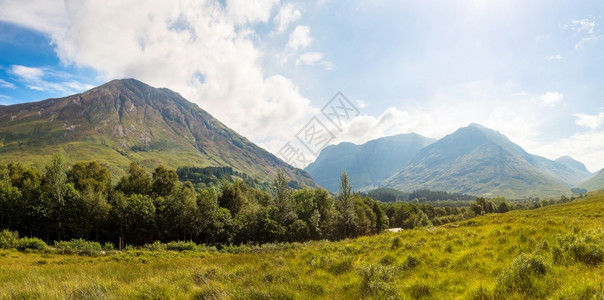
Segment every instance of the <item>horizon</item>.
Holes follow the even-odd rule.
[[[604,58],[601,20],[604,4],[597,1],[574,3],[541,1],[529,3],[518,1],[495,3],[483,1],[404,3],[385,1],[379,3],[319,1],[315,3],[269,0],[250,3],[237,1],[184,1],[177,4],[157,2],[144,5],[87,3],[67,6],[43,1],[11,2],[4,0],[0,4],[0,104],[7,105],[61,97],[82,92],[116,78],[134,78],[155,87],[165,87],[177,92],[253,142],[275,154],[303,128],[339,90],[358,110],[358,115],[340,128],[329,125],[335,134],[331,144],[343,142],[361,144],[376,138],[413,132],[436,140],[474,122],[501,133],[530,153],[553,159],[567,155],[585,164],[591,173],[604,169],[604,109],[602,105],[604,70],[598,67]]]

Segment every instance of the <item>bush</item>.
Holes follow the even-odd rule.
[[[412,254],[409,254],[406,259],[404,263],[403,262],[403,267],[406,269],[411,269],[419,265],[421,261],[420,260],[419,258]]]
[[[424,297],[428,297],[430,296],[432,292],[432,288],[428,285],[425,283],[419,282],[417,282],[409,286],[408,291],[411,296],[416,299],[419,299]]]
[[[185,242],[187,241],[174,241],[166,244],[166,249],[169,250],[182,252],[183,251],[195,251],[199,248],[195,242],[191,241]]]
[[[18,244],[18,240],[19,240],[17,231],[9,231],[8,229],[4,229],[4,230],[0,232],[0,248],[7,249],[12,248],[16,248]]]
[[[346,258],[344,259],[336,262],[329,265],[328,270],[330,272],[334,275],[338,275],[346,273],[350,271],[354,268],[354,263],[352,259],[350,258]]]
[[[396,257],[390,254],[387,254],[380,259],[380,264],[386,266],[393,265],[395,264],[397,260]]]
[[[595,244],[582,241],[577,241],[570,245],[569,250],[570,254],[575,260],[589,265],[596,266],[604,260],[604,251],[599,246]]]
[[[513,261],[512,266],[501,275],[497,280],[496,291],[501,295],[505,295],[511,292],[517,292],[525,295],[534,296],[539,294],[535,278],[543,277],[548,272],[548,267],[542,256],[522,254]]]
[[[401,237],[397,236],[398,237],[395,237],[392,241],[391,249],[397,249],[402,245],[402,241]]]
[[[363,268],[358,272],[361,277],[361,291],[364,296],[374,296],[378,299],[386,299],[399,298],[398,292],[393,283],[394,280],[397,274],[397,268],[393,267],[384,267],[380,265],[371,265],[371,266]]]
[[[72,254],[77,253],[91,256],[100,254],[102,250],[101,244],[97,242],[89,241],[82,239],[74,239],[70,241],[58,241],[54,243],[54,247],[62,254]]]
[[[30,238],[26,237],[19,240],[18,245],[17,243],[17,248],[19,251],[23,251],[27,249],[37,250],[44,251],[48,249],[48,247],[46,243],[40,239],[38,238]]]
[[[165,251],[166,249],[166,245],[161,243],[160,241],[159,241],[152,242],[154,243],[144,245],[144,247],[146,250],[153,251]]]
[[[112,251],[116,248],[114,248],[114,244],[110,242],[107,242],[103,244],[102,249],[105,251]]]

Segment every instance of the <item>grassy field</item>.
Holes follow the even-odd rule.
[[[0,298],[89,299],[139,298],[150,299],[192,298],[197,299],[347,299],[357,298],[398,299],[430,298],[439,299],[525,299],[540,298],[563,299],[604,299],[604,195],[600,194],[568,203],[531,210],[488,215],[435,228],[411,230],[335,242],[321,241],[302,244],[272,245],[242,253],[149,251],[133,250],[94,257],[43,253],[22,253],[15,250],[3,250],[0,254]]]

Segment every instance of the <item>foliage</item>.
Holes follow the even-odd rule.
[[[5,229],[0,232],[0,248],[4,249],[15,248],[17,247],[19,238],[18,232],[14,231],[10,231],[7,229]]]
[[[66,254],[71,254],[78,253],[92,256],[93,255],[98,255],[103,249],[100,243],[96,242],[88,241],[81,239],[74,239],[70,241],[57,241],[54,243],[54,247],[59,253]]]
[[[48,247],[46,243],[40,239],[33,237],[35,238],[24,237],[26,238],[20,238],[16,248],[20,251],[23,251],[27,249],[44,251],[48,249]]]

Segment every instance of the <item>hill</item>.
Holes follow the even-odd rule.
[[[593,177],[578,185],[578,187],[588,189],[586,190],[592,191],[604,188],[604,169],[603,169],[593,176]]]
[[[569,193],[569,184],[562,178],[571,177],[572,171],[564,165],[528,153],[498,132],[476,124],[472,124],[466,127],[459,129],[453,133],[422,149],[413,157],[405,168],[385,181],[384,186],[393,188],[408,192],[419,189],[427,189],[493,197],[497,196],[516,197],[545,196],[556,196]],[[558,175],[554,175],[554,170],[559,170]]]
[[[309,164],[305,169],[313,178],[319,184],[330,191],[337,192],[340,185],[339,177],[342,172],[347,171],[354,190],[368,190],[380,186],[384,180],[404,167],[413,156],[422,148],[435,141],[417,134],[411,133],[379,138],[360,145],[349,143],[343,143],[326,147],[313,163]]]
[[[588,198],[532,210],[514,211],[502,214],[491,214],[465,221],[433,228],[408,230],[334,242],[324,241],[287,244],[268,244],[261,247],[245,246],[228,246],[219,251],[201,246],[197,251],[133,250],[92,257],[38,253],[22,253],[11,250],[0,250],[0,275],[4,279],[0,289],[0,298],[92,298],[116,298],[137,299],[149,297],[203,299],[438,299],[601,299],[604,294],[604,236],[601,229],[604,224],[604,195],[593,195]]]
[[[45,164],[53,153],[62,152],[69,163],[80,161],[96,160],[105,165],[115,174],[121,175],[130,162],[135,161],[149,170],[161,164],[174,168],[182,166],[227,166],[258,179],[265,179],[276,174],[277,169],[284,169],[292,179],[307,185],[316,186],[307,172],[292,167],[229,128],[200,108],[173,91],[163,88],[154,88],[134,79],[115,80],[85,92],[67,97],[0,107],[0,164],[16,161],[40,167]]]

